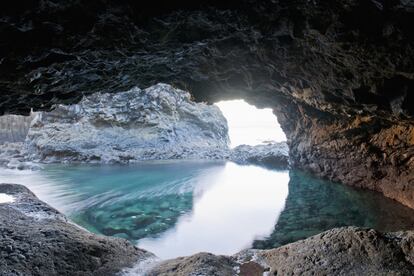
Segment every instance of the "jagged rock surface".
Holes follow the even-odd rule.
[[[23,186],[15,184],[0,184],[0,192],[14,197],[15,201],[11,203],[0,203],[0,275],[15,276],[23,275],[27,276],[62,275],[115,275],[127,266],[132,266],[138,261],[152,256],[152,254],[137,248],[125,240],[100,236],[88,232],[67,221],[65,216],[35,197],[36,196]]]
[[[24,149],[24,142],[15,142],[13,143],[7,142],[0,145],[0,167],[11,169],[25,170],[29,169],[30,170],[38,170],[42,168],[41,165],[28,161],[24,154],[23,147]]]
[[[414,241],[414,235],[413,231],[383,234],[373,230],[360,229],[355,227],[340,228],[333,229],[307,239],[283,246],[275,249],[257,252],[258,257],[263,259],[271,268],[270,272],[279,275],[313,275],[317,274],[330,275],[412,275],[414,272],[414,257],[412,248]]]
[[[242,145],[238,146],[231,150],[230,159],[232,161],[239,164],[251,164],[264,166],[269,168],[280,169],[287,169],[289,164],[289,150],[288,146],[286,142],[281,142],[279,143],[272,143],[264,145],[258,145],[254,146],[246,145]]]
[[[165,84],[159,84],[143,90],[135,88],[128,91],[114,94],[95,94],[84,98],[78,105],[60,105],[53,111],[40,113],[32,124],[25,142],[25,154],[28,159],[44,162],[87,162],[110,163],[126,163],[139,160],[160,159],[221,159],[227,154],[229,141],[227,123],[217,106],[191,102],[189,93]]]
[[[244,98],[259,106],[273,108],[288,138],[292,166],[304,168],[324,177],[375,190],[414,208],[414,141],[413,137],[414,113],[414,49],[413,44],[414,6],[412,1],[333,0],[223,1],[151,1],[151,5],[129,0],[118,2],[102,0],[46,1],[25,1],[16,7],[13,2],[3,1],[0,7],[0,35],[8,38],[0,44],[0,113],[29,113],[30,108],[49,110],[55,103],[77,103],[85,93],[125,91],[136,85],[144,88],[159,82],[170,83],[191,91],[196,100],[213,102],[225,99]]]
[[[333,229],[309,238],[271,250],[249,250],[243,251],[231,257],[217,256],[205,253],[167,261],[160,264],[147,273],[150,275],[161,275],[165,276],[176,275],[210,275],[231,276],[236,274],[244,276],[262,276],[265,271],[270,275],[408,275],[414,275],[414,253],[412,249],[414,245],[414,233],[411,231],[383,234],[371,229],[362,229],[354,227],[345,227]]]

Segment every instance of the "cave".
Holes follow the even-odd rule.
[[[321,180],[375,192],[410,209],[414,208],[414,41],[411,30],[414,25],[414,5],[411,1],[399,0],[324,1],[320,0],[218,1],[152,1],[150,5],[128,0],[114,1],[100,0],[42,1],[26,0],[19,3],[4,2],[0,4],[0,35],[4,38],[0,43],[0,115],[31,115],[31,110],[47,114],[34,125],[29,137],[41,137],[44,124],[60,122],[69,125],[79,122],[79,110],[72,106],[88,106],[96,119],[87,126],[92,130],[111,126],[120,130],[131,128],[128,120],[114,121],[102,115],[94,104],[98,102],[104,107],[114,97],[118,97],[114,111],[133,103],[136,96],[162,89],[170,91],[187,91],[185,98],[205,106],[211,117],[221,117],[209,109],[214,103],[241,99],[258,108],[270,108],[275,115],[287,139],[289,167]],[[304,266],[302,273],[351,274],[398,273],[408,276],[414,272],[412,232],[406,231],[395,239],[374,230],[348,228],[334,231],[307,241],[318,252],[320,244],[328,242],[329,246],[320,253],[302,252],[296,261],[287,256],[302,246],[295,242],[291,248],[275,243],[275,251],[260,253],[272,273],[289,274],[305,258],[325,259],[332,267],[327,268],[317,261]],[[127,162],[133,158],[127,148],[114,145],[104,155],[96,154],[96,149],[103,145],[100,132],[87,133],[93,137],[83,141],[82,147],[89,155],[81,155],[64,141],[77,134],[75,127],[62,135],[54,149],[44,142],[29,144],[35,157],[42,161],[64,160],[91,162]],[[154,275],[164,275],[178,267],[188,274],[198,271],[180,267],[194,262],[208,274],[229,275],[235,259],[202,254],[174,260],[155,270]],[[87,261],[83,265],[91,268],[91,275],[111,275],[143,256],[121,241],[114,242],[112,249],[110,239],[98,237],[108,252],[99,261],[113,261],[119,247],[126,246],[122,261],[115,261],[113,268]],[[347,248],[343,241],[349,241],[352,249],[358,239],[370,245],[373,238],[379,242],[361,258],[341,251],[339,259],[332,259],[336,246]],[[216,124],[213,131],[194,132],[194,137],[224,144],[221,124]],[[254,275],[263,268],[246,255],[247,261],[239,267],[239,275]],[[37,201],[31,192],[4,184],[0,193],[21,194],[29,202]],[[86,243],[86,256],[100,255],[94,237]],[[81,235],[79,245],[90,235],[71,228],[68,235]],[[168,143],[175,129],[166,127],[162,142]],[[185,153],[198,155],[197,143],[189,144]],[[182,154],[169,149],[161,154],[170,157]],[[291,177],[300,184],[304,176],[294,173]],[[5,247],[0,252],[6,256],[16,252]],[[20,271],[29,271],[27,262],[21,261]],[[382,267],[386,254],[394,256]],[[97,99],[96,93],[105,94],[106,100]],[[210,156],[219,156],[223,153],[218,149]],[[292,186],[300,193],[303,186]],[[0,269],[6,269],[4,262],[0,261]],[[48,150],[48,157],[38,153]],[[345,266],[347,261],[359,264]],[[50,209],[49,214],[61,216]],[[149,122],[153,113],[147,112]]]
[[[223,101],[215,103],[220,109],[227,121],[229,130],[230,146],[232,148],[242,145],[256,145],[269,143],[286,142],[286,136],[278,123],[277,118],[273,113],[272,109],[269,108],[259,109],[249,104],[242,100],[234,100],[230,101]]]

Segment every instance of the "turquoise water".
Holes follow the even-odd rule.
[[[342,185],[317,179],[299,171],[274,171],[254,166],[242,166],[229,162],[197,162],[171,161],[169,162],[147,162],[129,166],[75,166],[55,165],[47,166],[44,170],[35,172],[4,170],[0,172],[0,182],[24,183],[42,199],[67,215],[75,222],[93,232],[105,235],[125,238],[163,258],[168,258],[206,251],[218,254],[233,254],[245,248],[270,248],[298,240],[334,227],[350,225],[375,228],[384,231],[394,231],[414,228],[414,211],[376,193],[352,188]]]

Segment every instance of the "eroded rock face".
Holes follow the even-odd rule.
[[[291,143],[290,150],[292,166],[302,168],[324,177],[350,185],[369,189],[381,192],[386,196],[394,199],[414,209],[414,125],[406,121],[399,122],[376,118],[375,116],[356,116],[339,120],[335,118],[327,119],[314,119],[306,117],[304,110],[303,119],[297,122],[295,131],[289,133]]]
[[[58,2],[46,0],[42,1],[26,1],[17,7],[7,1],[0,7],[0,36],[9,38],[0,44],[0,112],[29,113],[30,107],[49,110],[55,103],[76,103],[86,94],[129,90],[132,86],[147,87],[159,82],[172,83],[191,92],[197,100],[216,101],[226,99],[243,98],[261,107],[273,107],[289,140],[292,165],[307,169],[319,175],[353,185],[376,190],[414,208],[413,156],[414,94],[414,49],[413,44],[414,6],[412,1],[335,0],[259,1],[252,0],[230,1],[170,1],[166,4],[151,0],[152,5],[144,5],[131,0],[116,2],[100,0],[85,0]]]
[[[43,162],[87,162],[110,163],[126,163],[139,160],[160,159],[221,159],[227,155],[229,139],[228,134],[227,122],[220,111],[216,106],[192,102],[189,93],[165,84],[159,84],[143,90],[136,88],[128,91],[114,94],[94,94],[84,98],[78,105],[60,105],[53,111],[40,113],[32,124],[25,142],[26,157],[31,160],[35,160]]]
[[[263,166],[268,168],[279,169],[287,169],[289,164],[289,150],[288,146],[286,142],[282,142],[278,143],[271,143],[269,144],[252,146],[248,145],[242,145],[238,146],[231,150],[230,159],[232,161],[239,164],[251,164]]]
[[[137,248],[125,240],[100,236],[90,233],[67,221],[65,216],[41,201],[24,186],[13,184],[0,184],[0,192],[12,196],[15,201],[10,203],[0,203],[0,274],[13,276],[22,275],[116,275],[124,268],[153,255],[143,250]]]

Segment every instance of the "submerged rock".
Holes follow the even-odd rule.
[[[115,94],[101,94],[97,93],[84,98],[77,105],[58,105],[54,111],[39,114],[32,123],[26,141],[26,155],[28,159],[44,162],[85,162],[108,163],[126,163],[138,160],[163,159],[221,159],[227,155],[229,140],[227,122],[220,111],[216,106],[192,102],[190,93],[165,84],[158,84],[143,90],[136,88]]]
[[[88,232],[67,221],[66,217],[48,205],[41,201],[25,187],[17,184],[0,184],[0,192],[13,197],[14,201],[7,203],[0,203],[0,274],[12,276],[19,275],[114,275],[127,266],[131,266],[138,261],[154,256],[152,254],[137,248],[125,240],[100,236]]]
[[[287,169],[289,164],[289,150],[288,146],[286,142],[282,142],[278,143],[272,143],[264,145],[258,145],[254,146],[246,145],[241,145],[234,148],[231,152],[230,156],[230,160],[236,163],[241,164],[251,164],[264,166],[269,168],[280,169]]]

